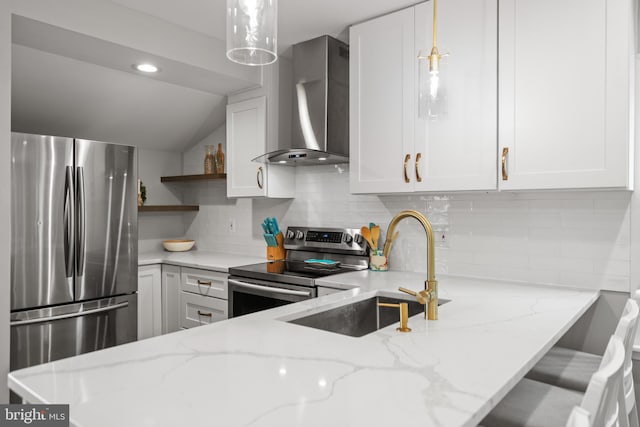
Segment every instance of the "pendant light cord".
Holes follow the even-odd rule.
[[[437,0],[433,0],[433,47],[436,48],[437,46]]]

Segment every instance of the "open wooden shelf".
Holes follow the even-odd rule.
[[[148,205],[146,206],[138,206],[138,212],[176,212],[195,211],[199,211],[199,205]]]
[[[197,181],[220,180],[225,180],[227,175],[225,173],[221,174],[201,174],[191,175],[169,176],[165,176],[161,177],[161,182],[178,182]]]

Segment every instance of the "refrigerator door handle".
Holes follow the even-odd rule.
[[[10,327],[41,323],[45,323],[60,320],[95,314],[103,312],[111,311],[126,307],[129,305],[129,302],[124,302],[113,305],[104,307],[102,307],[90,310],[80,310],[76,312],[40,318],[33,319],[19,320],[10,322]]]
[[[85,200],[84,167],[77,167],[77,171],[76,180],[77,180],[76,189],[77,193],[76,198],[76,212],[77,216],[76,218],[77,232],[76,236],[77,242],[76,249],[77,247],[77,253],[76,262],[77,260],[76,270],[78,276],[83,276],[84,272],[85,254],[85,245],[86,241],[85,237]]]
[[[65,171],[64,200],[63,216],[64,238],[64,250],[65,272],[67,278],[73,277],[74,260],[71,255],[73,235],[73,172],[73,166],[67,166]]]

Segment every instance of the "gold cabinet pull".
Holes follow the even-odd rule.
[[[263,183],[264,179],[263,174],[263,169],[261,165],[258,169],[256,176],[258,188],[263,189]]]
[[[418,182],[422,182],[422,178],[419,171],[419,163],[420,161],[422,156],[421,153],[417,153],[416,156],[415,165],[416,181]]]
[[[404,161],[404,177],[405,183],[409,183],[410,182],[410,178],[409,178],[407,169],[408,163],[411,157],[410,154],[406,154]]]
[[[212,317],[212,313],[210,312],[203,312],[199,310],[197,312],[199,316],[209,317],[210,318]]]
[[[507,164],[507,160],[509,149],[508,147],[504,147],[502,153],[501,163],[502,167],[502,180],[506,181],[508,179]]]
[[[211,286],[212,284],[213,283],[209,280],[210,281],[203,281],[198,279],[197,282],[198,285]]]

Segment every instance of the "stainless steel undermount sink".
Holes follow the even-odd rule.
[[[398,308],[379,307],[377,303],[408,303],[409,317],[424,312],[424,306],[416,301],[380,296],[375,296],[367,299],[340,306],[316,313],[287,321],[291,323],[323,330],[353,337],[361,337],[377,330],[399,322],[399,312]],[[450,301],[441,299],[438,306]]]

